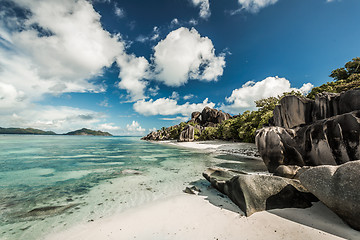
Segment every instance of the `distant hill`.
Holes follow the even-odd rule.
[[[107,132],[97,131],[85,128],[82,128],[82,129],[66,133],[65,135],[83,135],[100,136],[112,136],[111,134]]]
[[[37,129],[29,128],[23,129],[25,128],[1,128],[0,126],[0,134],[25,134],[42,135],[56,135],[56,133],[52,131],[45,131]]]

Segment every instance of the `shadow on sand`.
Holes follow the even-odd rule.
[[[321,202],[315,202],[311,208],[303,209],[292,208],[284,209],[276,209],[267,211],[270,213],[294,222],[313,228],[329,233],[342,238],[349,239],[360,239],[360,232],[353,229],[344,222],[334,213],[329,209]]]
[[[360,239],[360,232],[353,229],[343,222],[339,217],[320,202],[315,202],[312,207],[304,209],[293,208],[279,209],[268,210],[268,212],[277,216],[300,224],[306,226],[323,231],[338,237],[346,239]],[[195,186],[201,190],[198,195],[200,196],[204,196],[207,201],[215,206],[240,214],[241,216],[245,216],[241,209],[235,204],[225,195],[221,193],[211,186],[211,184],[207,181],[202,179],[189,183],[194,186]]]
[[[189,183],[191,185],[195,186],[201,190],[201,192],[197,195],[206,197],[205,200],[217,207],[231,211],[239,214],[244,217],[244,214],[238,206],[231,201],[228,197],[217,190],[211,186],[211,185],[207,180],[203,179]]]

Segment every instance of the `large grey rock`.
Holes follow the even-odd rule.
[[[190,125],[186,125],[184,129],[180,134],[179,139],[178,141],[183,142],[190,142],[194,141],[195,137],[194,139],[194,134],[195,132],[194,127]]]
[[[222,122],[231,118],[231,115],[227,113],[225,113],[220,110],[214,109],[207,107],[205,107],[201,113],[201,123],[202,125],[206,125],[207,123],[211,123],[218,124]]]
[[[294,95],[289,95],[291,96],[287,96],[280,100],[280,105],[276,106],[274,113],[274,117],[275,125],[286,128],[290,128],[311,123],[312,119],[312,110],[314,101],[303,97],[299,97]]]
[[[255,175],[210,168],[205,171],[203,175],[216,189],[225,194],[236,204],[237,204],[246,215],[249,216],[256,212],[261,211],[280,208],[286,208],[291,207],[304,208],[312,206],[311,202],[317,199],[303,187],[298,180],[289,179],[275,176],[265,175]]]
[[[303,158],[299,152],[296,145],[297,144],[294,139],[295,135],[295,131],[290,129],[286,129],[279,127],[266,127],[268,128],[263,128],[259,131],[257,133],[255,140],[256,145],[258,149],[259,153],[268,169],[270,172],[274,172],[277,167],[281,165],[293,165],[304,166],[305,164]]]
[[[269,171],[274,172],[277,167],[281,165],[315,166],[322,165],[338,165],[350,161],[360,159],[360,110],[317,121],[312,124],[294,129],[286,129],[279,127],[269,127],[263,128],[257,132],[255,140],[257,146],[260,154]]]
[[[300,175],[300,180],[303,185],[321,201],[352,227],[357,230],[360,230],[360,192],[359,188],[360,178],[360,160],[357,161],[349,162],[339,166],[320,166],[309,169]]]
[[[202,131],[203,129],[204,128],[198,125],[193,126],[191,125],[186,125],[183,130],[180,134],[178,141],[181,142],[191,142],[195,140],[196,133],[197,134],[200,134]],[[200,135],[196,135],[198,136]]]
[[[274,174],[276,176],[278,176],[293,179],[299,179],[299,176],[305,171],[306,171],[311,168],[310,166],[306,166],[302,167],[295,165],[281,165],[275,169]]]
[[[274,116],[271,122],[272,125],[286,128],[294,128],[300,126],[311,124],[315,121],[329,118],[334,116],[351,112],[356,110],[360,110],[360,89],[355,89],[340,93],[320,93],[315,96],[315,101],[294,95],[284,97],[274,109]]]
[[[339,96],[338,107],[340,115],[341,114],[351,112],[356,110],[360,110],[360,89],[356,89],[354,90],[350,90],[343,93]]]
[[[340,94],[338,93],[329,93],[323,92],[325,93],[320,93],[315,96],[315,101],[312,115],[313,119],[313,121],[328,118],[340,114],[339,107],[339,98]]]

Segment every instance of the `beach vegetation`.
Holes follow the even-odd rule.
[[[306,98],[315,99],[316,94],[324,92],[338,93],[349,90],[353,89],[360,88],[360,57],[357,57],[346,63],[344,67],[333,70],[329,76],[334,79],[334,81],[328,82],[318,87],[314,87],[311,91]]]

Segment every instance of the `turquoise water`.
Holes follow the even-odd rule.
[[[50,233],[63,230],[74,224],[99,219],[145,203],[177,194],[183,190],[190,182],[201,179],[201,174],[204,169],[215,165],[228,164],[243,166],[250,166],[251,170],[262,169],[262,165],[257,161],[253,162],[244,158],[198,151],[141,141],[136,137],[100,137],[78,136],[42,136],[20,135],[0,135],[0,239],[40,239]]]

